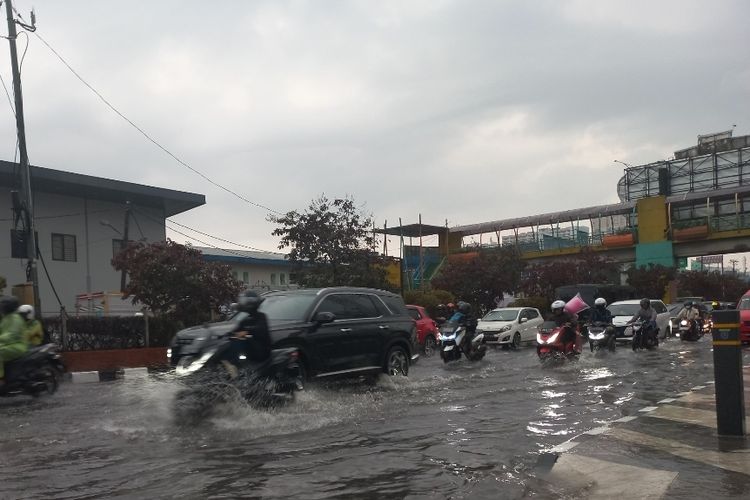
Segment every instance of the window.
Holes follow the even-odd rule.
[[[114,257],[121,251],[122,239],[113,239],[112,242],[113,257]],[[132,243],[133,241],[132,240],[128,240],[128,244]]]
[[[249,272],[245,271],[244,270],[242,274],[243,276],[243,283],[248,284],[249,284]]]
[[[421,317],[419,311],[416,309],[407,308],[410,315],[414,320],[418,320],[422,318]]]
[[[528,311],[527,309],[528,317],[529,319],[533,319],[539,317],[539,315],[537,311],[533,309],[529,309]]]
[[[238,276],[238,272],[233,270],[232,272],[232,276],[235,281],[237,281],[239,280]]]
[[[286,276],[284,273],[280,273],[279,276],[279,281],[280,285],[285,285],[286,283]]]
[[[73,262],[77,262],[76,243],[76,239],[75,235],[60,234],[52,233],[52,260]]]
[[[364,294],[334,294],[325,298],[318,309],[319,312],[330,312],[334,314],[336,319],[353,319],[378,317],[379,315],[375,306],[370,297]]]
[[[271,285],[276,285],[277,283],[277,276],[275,273],[271,273],[270,277],[271,281]]]
[[[408,313],[402,298],[400,296],[392,295],[378,295],[382,300],[388,307],[391,313],[395,315],[407,315]]]
[[[652,301],[651,304],[657,314],[661,314],[662,313],[667,312],[666,306],[660,301]]]

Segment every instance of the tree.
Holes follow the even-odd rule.
[[[679,295],[684,296],[702,296],[709,300],[736,301],[747,291],[748,287],[747,281],[733,274],[723,274],[717,271],[710,271],[685,271],[679,274],[678,279],[678,285]]]
[[[583,249],[578,255],[563,259],[558,259],[546,262],[529,265],[525,270],[520,290],[530,297],[544,297],[550,301],[555,299],[555,291],[558,287],[585,283],[600,284],[606,283],[619,282],[619,265],[613,261],[605,258],[590,249]]]
[[[131,243],[112,259],[112,265],[119,271],[126,271],[130,277],[124,292],[126,297],[132,297],[133,304],[145,304],[157,315],[169,316],[182,322],[186,325],[197,324],[209,320],[212,311],[219,312],[219,307],[235,300],[241,288],[241,284],[232,278],[230,267],[224,264],[205,262],[200,251],[169,240],[150,244],[138,243]]]
[[[495,307],[495,297],[503,297],[504,292],[514,292],[518,290],[524,265],[517,250],[513,247],[500,247],[492,249],[480,250],[477,255],[469,259],[459,258],[449,259],[440,272],[432,281],[432,285],[438,288],[450,291],[457,299],[471,303],[481,311]]]
[[[338,198],[331,201],[324,195],[317,199],[313,200],[304,212],[291,211],[279,216],[271,215],[268,220],[279,225],[271,234],[281,237],[279,249],[290,248],[288,257],[297,276],[296,281],[302,286],[314,287],[335,286],[360,286],[382,288],[389,288],[382,260],[375,252],[376,243],[372,230],[373,224],[371,216],[362,213],[356,206],[352,198]]]
[[[636,289],[636,293],[641,296],[653,299],[661,299],[664,295],[669,284],[676,276],[676,272],[675,268],[658,265],[650,264],[647,266],[638,267],[634,266],[627,270],[628,280],[628,284],[632,286]]]

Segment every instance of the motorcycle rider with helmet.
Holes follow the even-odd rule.
[[[237,310],[247,315],[240,321],[237,331],[233,334],[230,346],[224,356],[223,363],[233,378],[237,378],[238,372],[237,367],[240,355],[246,355],[250,362],[260,364],[269,359],[271,355],[271,338],[266,315],[257,310],[264,299],[254,291],[248,290],[238,296]]]
[[[25,323],[21,315],[16,312],[19,306],[19,301],[13,296],[7,296],[0,299],[0,312],[2,315],[0,322],[0,387],[5,386],[4,373],[4,368],[5,362],[11,361],[20,358],[27,352],[28,348],[27,344],[24,339]]]
[[[612,321],[612,313],[607,308],[607,300],[599,296],[594,302],[595,306],[590,312],[589,317],[589,323],[593,324],[600,323],[606,326],[606,331],[611,343],[614,343],[615,335],[615,330]],[[614,344],[610,344],[611,347]]]
[[[25,323],[24,339],[30,347],[35,347],[41,345],[44,339],[44,332],[41,323],[34,316],[34,309],[32,305],[24,304],[19,307],[17,311],[22,317],[24,319]]]
[[[472,315],[472,308],[470,304],[464,301],[459,301],[456,305],[456,312],[450,317],[448,321],[453,322],[465,327],[466,333],[464,336],[464,344],[470,343],[476,334],[476,330],[478,322],[477,318]]]
[[[657,328],[657,314],[654,308],[652,307],[648,298],[644,298],[640,300],[640,308],[634,316],[626,323],[629,325],[639,320],[639,319],[644,322],[643,329],[644,334],[650,333],[652,330]]]
[[[565,346],[565,352],[568,353],[572,352],[575,348],[576,332],[577,324],[578,326],[577,316],[565,310],[565,302],[558,299],[553,302],[550,307],[551,311],[548,321],[553,321],[559,327],[563,327],[563,336],[562,340]]]
[[[686,320],[691,323],[691,327],[698,329],[702,328],[702,319],[700,310],[696,306],[694,302],[689,300],[684,303],[684,307],[680,310],[677,316],[678,321]]]

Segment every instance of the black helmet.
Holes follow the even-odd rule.
[[[253,313],[257,310],[259,306],[264,299],[258,295],[255,291],[247,290],[239,295],[237,302],[237,309],[242,312]]]
[[[14,296],[5,296],[0,299],[0,312],[3,316],[14,312],[18,309],[19,305],[19,300]]]
[[[458,311],[464,314],[469,314],[471,311],[471,305],[468,303],[463,301],[459,301],[461,302],[458,302],[457,307]]]
[[[650,300],[646,298],[644,298],[640,300],[640,304],[642,308],[647,309],[650,307]]]

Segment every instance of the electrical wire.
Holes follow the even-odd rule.
[[[144,217],[170,230],[187,238],[213,248],[217,249],[242,257],[247,257],[247,255],[233,250],[220,247],[194,237],[187,234],[167,225],[167,222],[208,237],[220,241],[252,250],[264,253],[273,254],[279,254],[276,252],[268,251],[230,241],[195,229],[185,225],[166,219],[163,222],[153,217],[148,214],[131,207],[131,211],[137,212]]]
[[[85,80],[45,39],[35,32],[36,37],[70,70],[73,75],[91,91],[108,107],[141,134],[150,142],[184,167],[198,175],[211,184],[220,189],[255,207],[261,208],[269,212],[281,215],[281,212],[259,203],[254,202],[242,195],[232,190],[213,180],[202,172],[186,163],[153,138],[146,132],[116,108],[100,93]]]

